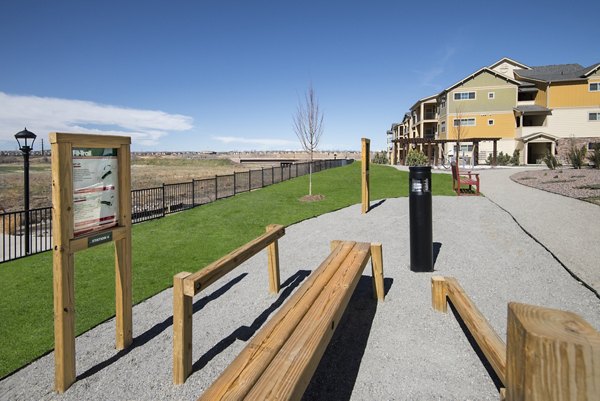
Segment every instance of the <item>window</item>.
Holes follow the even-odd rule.
[[[465,126],[475,126],[475,118],[463,118],[459,119],[454,119],[454,127]]]
[[[488,99],[491,100],[495,99],[495,92],[488,92]]]
[[[454,93],[454,100],[471,100],[475,99],[475,92],[458,92]]]
[[[600,91],[600,82],[596,83],[590,83],[589,86],[589,91],[591,92],[595,92]]]
[[[600,112],[591,112],[593,113],[589,113],[589,121],[600,121]]]
[[[494,120],[492,119],[488,119],[488,123],[487,121],[488,126],[493,126],[494,124]]]
[[[446,123],[445,121],[441,123],[441,127],[440,129],[442,133],[445,133],[446,131]]]
[[[594,150],[594,146],[596,145],[600,145],[600,142],[596,143],[597,142],[589,142],[588,145],[588,150]]]
[[[473,149],[473,145],[461,145],[461,152],[471,152]]]

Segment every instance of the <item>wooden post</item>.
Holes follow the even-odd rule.
[[[280,288],[280,278],[279,263],[278,240],[276,239],[267,247],[268,257],[269,283],[269,293],[275,294],[279,292]],[[276,225],[270,225],[265,228],[267,232],[280,226]]]
[[[73,198],[72,165],[72,148],[69,142],[59,143],[51,140],[51,154],[52,166],[57,166],[52,169],[53,227],[53,239],[54,243],[53,260],[54,335],[55,339],[55,375],[54,390],[63,394],[75,381],[76,376],[75,357],[75,320],[74,297],[74,261],[73,254],[70,249],[70,240],[73,236],[73,212],[72,208]]]
[[[126,228],[124,238],[115,241],[115,278],[116,324],[116,348],[120,350],[129,346],[133,342],[132,333],[132,263],[131,256],[132,252],[131,245],[131,189],[130,164],[130,148],[129,144],[122,144],[118,151],[119,181],[119,217],[118,226]]]
[[[370,151],[370,140],[366,138],[361,138],[362,146],[362,175],[361,173],[362,181],[362,186],[361,184],[362,192],[362,214],[369,212],[370,202],[369,175]]]
[[[497,140],[493,140],[493,149],[492,166],[494,166],[494,168],[497,164]]]
[[[446,281],[444,277],[440,276],[434,276],[431,278],[432,294],[432,305],[434,310],[445,313],[447,312],[447,302],[446,297],[447,293],[446,288]]]
[[[508,303],[507,349],[507,400],[538,401],[587,401],[598,400],[600,393],[600,333],[582,318],[574,313],[516,303]]]
[[[372,243],[370,251],[371,251],[372,276],[373,282],[373,292],[374,298],[379,301],[383,301],[385,296],[383,266],[382,247],[382,243]]]
[[[173,384],[183,384],[192,371],[192,331],[193,297],[184,294],[184,280],[191,274],[187,272],[182,272],[175,275],[173,279]]]

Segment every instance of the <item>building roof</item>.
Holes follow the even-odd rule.
[[[506,62],[513,65],[518,66],[524,69],[529,69],[530,67],[526,65],[506,57],[504,57],[496,62],[489,66],[490,69],[493,69],[503,63]]]
[[[518,86],[520,82],[505,75],[497,72],[493,70],[488,67],[484,67],[451,86],[447,88],[443,91],[441,93],[445,92],[449,92],[455,88],[461,85],[467,81],[474,78],[482,73],[486,72],[492,74],[492,75],[503,79]],[[518,70],[521,71],[527,71],[525,70]]]
[[[589,75],[594,72],[600,67],[600,62],[591,66],[585,68],[578,64],[569,64],[553,65],[532,67],[531,69],[527,70],[523,69],[514,71],[516,75],[519,79],[536,81],[541,82],[553,82],[586,80]]]
[[[537,105],[521,105],[514,108],[514,110],[519,114],[547,114],[551,113],[551,109],[549,109],[545,107]]]

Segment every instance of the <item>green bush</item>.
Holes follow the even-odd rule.
[[[515,166],[519,166],[520,163],[519,158],[520,160],[520,151],[517,149],[515,149],[513,153],[512,157],[510,160],[510,164],[514,165]]]
[[[411,166],[421,166],[428,165],[428,160],[426,155],[420,151],[416,149],[411,149],[408,153],[406,159],[406,165]]]
[[[497,155],[496,159],[497,163],[497,165],[504,166],[508,165],[511,161],[511,156],[500,151]],[[492,164],[493,156],[493,154],[489,154],[487,159],[487,163],[490,165]]]
[[[575,169],[580,169],[583,164],[587,151],[586,147],[585,145],[580,148],[576,147],[577,146],[572,145],[568,153],[568,157],[571,164]]]
[[[593,149],[592,147],[593,153],[591,151],[587,158],[592,163],[593,163],[595,169],[600,169],[600,142],[598,142],[593,144]]]
[[[543,159],[544,163],[548,166],[549,169],[554,170],[560,165],[557,160],[556,158],[551,152],[547,151],[546,154]]]
[[[382,151],[380,152],[376,152],[373,158],[372,162],[376,164],[388,164],[387,152],[386,151]]]

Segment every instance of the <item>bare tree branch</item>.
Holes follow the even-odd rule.
[[[296,113],[293,117],[293,128],[304,150],[309,153],[311,163],[309,173],[309,195],[312,195],[312,171],[313,153],[317,148],[323,132],[323,123],[324,117],[319,105],[318,100],[313,89],[312,84],[310,84],[305,95],[303,102],[299,101],[297,108]]]

